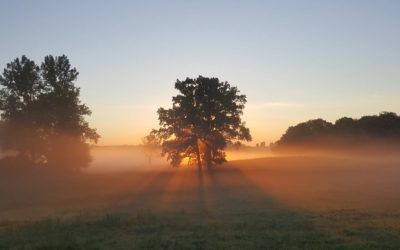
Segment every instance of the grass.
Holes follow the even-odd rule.
[[[334,209],[316,210],[290,206],[285,200],[265,192],[265,188],[243,168],[239,166],[227,166],[199,176],[193,169],[184,169],[156,172],[146,178],[125,175],[110,177],[97,184],[90,184],[92,177],[88,176],[79,181],[74,180],[75,187],[79,194],[59,188],[57,192],[63,191],[64,196],[57,204],[63,200],[62,207],[76,209],[76,201],[88,200],[86,209],[79,208],[74,215],[60,216],[58,211],[43,217],[24,219],[19,215],[14,218],[10,217],[0,222],[0,249],[398,249],[400,245],[400,214],[395,210],[374,211],[366,209]],[[29,201],[30,207],[43,206],[54,200],[54,194],[35,202],[33,198]],[[110,190],[107,195],[100,196],[93,191],[97,189],[100,184],[104,190]],[[271,172],[267,171],[262,180],[266,183]],[[48,188],[44,185],[42,190],[34,191],[40,193]],[[5,207],[0,201],[0,208],[5,211]],[[68,185],[71,181],[67,181],[59,186]],[[9,207],[12,202],[2,202]],[[253,172],[259,177],[260,171]],[[19,206],[27,207],[26,203]]]
[[[279,248],[298,249],[306,248],[325,249],[340,246],[341,242],[328,239],[321,233],[313,229],[312,225],[294,215],[290,215],[263,213],[254,213],[245,216],[231,214],[222,218],[198,214],[191,214],[183,212],[165,213],[139,212],[136,216],[116,215],[106,215],[102,217],[89,219],[80,217],[63,221],[52,219],[21,225],[12,229],[5,230],[1,238],[1,247],[5,249],[266,249],[275,249]]]

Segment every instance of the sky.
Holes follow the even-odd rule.
[[[343,116],[356,118],[385,111],[400,112],[400,1],[390,0],[370,1],[366,0],[286,1],[217,1],[172,0],[166,1],[104,1],[86,0],[66,1],[40,0],[34,1],[0,0],[0,69],[17,57],[24,55],[40,63],[46,55],[67,55],[73,65],[80,73],[77,84],[81,89],[81,100],[91,108],[93,114],[88,119],[101,135],[100,145],[116,145],[139,144],[142,137],[158,125],[156,110],[160,107],[170,107],[176,79],[199,76],[216,77],[237,87],[248,99],[243,117],[253,136],[253,144],[263,141],[269,143],[277,140],[286,131],[287,127],[309,119],[322,118],[332,122]]]

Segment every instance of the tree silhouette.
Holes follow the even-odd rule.
[[[230,86],[229,82],[222,82],[217,78],[208,78],[200,76],[195,79],[187,78],[183,81],[176,80],[175,87],[180,93],[172,98],[173,103],[172,108],[168,109],[160,108],[158,112],[160,127],[156,132],[162,140],[162,156],[167,155],[167,158],[173,166],[178,166],[184,158],[188,158],[188,162],[197,163],[200,170],[204,162],[207,167],[226,162],[224,150],[228,143],[239,143],[244,140],[249,141],[251,140],[249,129],[245,127],[245,123],[241,119],[246,101],[246,96],[239,94],[239,90],[235,87]]]
[[[155,131],[153,131],[150,133],[142,139],[142,143],[144,147],[144,151],[146,156],[148,157],[148,164],[151,165],[152,163],[152,158],[155,153],[159,150],[161,141],[160,140],[160,139]]]
[[[289,127],[286,132],[274,145],[275,149],[277,149],[282,146],[287,146],[306,145],[309,147],[313,147],[340,148],[352,146],[359,146],[367,143],[374,142],[386,143],[389,147],[393,143],[397,146],[400,142],[400,118],[396,113],[390,112],[382,112],[378,115],[364,116],[359,119],[354,119],[346,117],[340,118],[333,124],[324,120],[320,119],[311,120]]]
[[[96,142],[100,138],[95,129],[90,128],[88,123],[83,117],[91,115],[91,111],[85,104],[81,104],[79,97],[81,90],[73,85],[79,74],[75,68],[71,68],[70,62],[64,54],[59,57],[46,56],[41,66],[42,79],[47,91],[39,97],[39,103],[40,110],[46,111],[39,121],[43,122],[42,126],[47,128],[48,132],[49,144],[47,156],[50,164],[61,167],[66,164],[78,167],[86,166],[90,160],[89,145],[85,142],[88,140]]]
[[[40,162],[55,166],[77,168],[85,166],[90,162],[89,146],[85,141],[90,140],[96,143],[99,137],[95,129],[90,128],[84,117],[92,113],[87,106],[81,103],[79,98],[80,90],[74,86],[78,73],[76,69],[72,68],[67,57],[64,55],[59,57],[46,56],[40,68],[35,63],[24,56],[9,63],[0,79],[0,83],[3,87],[0,91],[0,104],[2,123],[2,132],[3,136],[2,147],[10,149],[14,149],[24,156],[28,156],[32,162]]]
[[[7,64],[2,76],[0,76],[0,84],[3,88],[0,91],[0,106],[2,122],[2,147],[8,149],[13,149],[28,157],[34,162],[39,159],[39,155],[37,151],[43,151],[45,146],[44,138],[45,136],[42,130],[38,128],[37,109],[37,101],[45,89],[40,77],[40,68],[31,60],[22,55],[21,59],[17,58],[12,62]]]
[[[313,119],[315,120],[310,120],[306,122],[300,123],[295,126],[291,126],[287,129],[286,133],[282,136],[278,142],[280,144],[300,143],[315,139],[327,135],[332,132],[333,124],[322,119]]]

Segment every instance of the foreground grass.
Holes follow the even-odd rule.
[[[38,189],[24,189],[24,196],[15,188],[15,193],[20,199],[18,203],[12,201],[12,196],[0,201],[0,212],[9,216],[0,221],[0,249],[400,249],[400,215],[396,209],[391,212],[356,209],[330,209],[322,211],[291,207],[273,197],[267,192],[273,185],[262,186],[269,178],[280,179],[285,187],[302,177],[295,179],[286,173],[280,177],[270,171],[265,173],[258,171],[253,174],[259,178],[248,179],[253,173],[244,173],[240,167],[230,166],[199,175],[196,171],[188,170],[166,171],[158,172],[151,176],[143,175],[107,177],[102,179],[82,176],[68,180],[64,178],[57,180],[57,186],[52,181],[48,185],[40,178],[41,187],[33,181],[31,186]],[[49,207],[50,215],[29,219],[21,219],[20,212],[29,214],[29,209],[35,207],[42,208]],[[71,210],[77,209],[75,215],[59,216],[58,207]],[[0,190],[5,194],[10,193],[13,181]],[[315,188],[324,186],[318,182],[313,182]],[[13,208],[19,213],[11,213],[9,208]],[[312,196],[304,200],[309,204]],[[44,190],[49,190],[44,198]],[[316,197],[324,197],[320,192]],[[82,210],[85,205],[88,209]],[[348,176],[347,172],[342,176]]]
[[[291,213],[284,213],[264,212],[223,215],[216,217],[209,214],[193,214],[183,211],[172,213],[155,213],[148,211],[142,211],[132,215],[107,215],[91,218],[80,216],[69,220],[48,219],[35,222],[27,222],[17,225],[2,225],[0,237],[0,249],[397,249],[400,245],[400,232],[398,228],[380,228],[371,224],[366,227],[360,219],[354,219],[358,214],[352,213],[350,220],[340,222],[346,225],[337,225],[338,221],[337,216],[349,216],[347,212],[322,215],[305,215],[301,217],[297,214]]]

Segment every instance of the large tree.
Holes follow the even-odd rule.
[[[191,163],[197,163],[200,170],[203,164],[208,167],[226,162],[224,149],[226,148],[228,143],[235,143],[240,144],[240,141],[250,141],[251,137],[250,132],[241,118],[246,100],[246,96],[239,93],[239,91],[236,87],[232,87],[228,82],[223,82],[216,78],[208,78],[200,76],[195,79],[187,78],[183,81],[176,80],[175,87],[180,93],[172,98],[173,103],[172,108],[168,109],[160,108],[158,111],[160,128],[152,132],[158,134],[162,140],[162,156],[167,155],[167,158],[173,166],[179,166],[183,159],[187,159]]]
[[[90,109],[80,101],[80,89],[74,84],[77,79],[78,75],[76,68],[72,68],[68,59],[65,55],[57,57],[46,56],[41,66],[41,73],[44,84],[48,90],[39,98],[41,109],[46,111],[41,119],[44,127],[48,128],[49,145],[47,154],[49,163],[56,166],[70,165],[78,168],[87,165],[90,161],[89,146],[86,141],[98,142],[99,136],[95,129],[89,127],[89,123],[85,120],[85,116],[91,115]]]
[[[22,154],[28,156],[32,161],[36,161],[39,157],[38,151],[44,150],[44,136],[41,129],[37,126],[38,122],[37,115],[37,102],[40,96],[43,92],[45,88],[40,77],[40,68],[31,60],[22,55],[21,59],[17,58],[12,62],[7,64],[2,76],[0,74],[0,84],[2,87],[0,91],[0,106],[2,123],[1,136],[2,147],[18,151]]]
[[[90,128],[84,117],[91,114],[90,109],[79,100],[80,90],[74,84],[78,75],[77,69],[71,67],[68,57],[64,55],[59,57],[47,56],[40,67],[24,56],[20,59],[16,59],[8,65],[0,79],[0,83],[3,87],[0,91],[0,105],[3,135],[2,146],[9,149],[14,149],[22,155],[28,156],[33,162],[46,162],[52,166],[78,168],[86,165],[90,162],[89,146],[86,141],[97,142],[99,136],[94,129]]]

